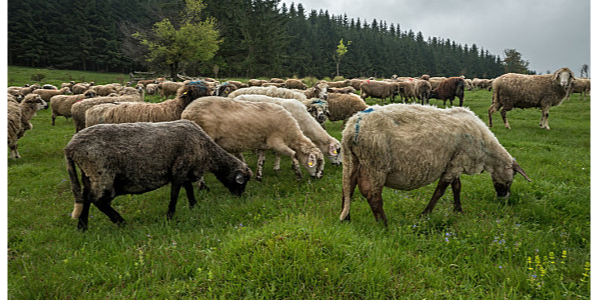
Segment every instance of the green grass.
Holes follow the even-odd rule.
[[[113,205],[129,223],[123,227],[116,226],[94,207],[91,211],[89,232],[76,231],[76,221],[69,217],[73,203],[62,151],[74,133],[72,121],[58,117],[55,127],[51,126],[50,111],[41,111],[33,120],[34,128],[19,141],[21,160],[7,159],[8,197],[7,293],[11,299],[203,299],[208,298],[367,299],[569,299],[590,298],[590,102],[572,100],[550,110],[550,131],[539,129],[540,110],[513,110],[507,114],[513,130],[503,129],[499,114],[494,115],[495,126],[492,130],[504,146],[519,162],[533,182],[516,176],[509,200],[496,199],[489,173],[462,177],[462,199],[464,214],[454,214],[449,190],[429,217],[419,216],[434,191],[434,185],[408,192],[385,189],[383,196],[389,227],[376,223],[368,205],[359,193],[355,194],[351,222],[339,223],[343,168],[327,165],[323,179],[296,180],[288,158],[283,158],[281,172],[272,172],[273,155],[268,155],[263,182],[250,182],[243,197],[231,196],[212,174],[206,177],[211,192],[196,192],[200,204],[190,210],[183,192],[173,221],[166,221],[169,186],[141,195],[116,197]],[[492,93],[486,91],[466,92],[466,104],[486,122]],[[326,125],[331,135],[341,140],[340,126],[339,122]],[[107,83],[95,78],[106,74],[82,73],[86,80]],[[246,153],[246,160],[254,170],[256,156]],[[31,82],[26,73],[13,84]],[[28,73],[22,68],[9,68],[9,79],[13,70]]]

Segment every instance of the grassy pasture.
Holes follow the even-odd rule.
[[[451,191],[446,193],[430,216],[420,217],[435,188],[434,184],[409,192],[385,189],[383,197],[389,228],[376,223],[367,203],[357,191],[354,197],[351,222],[339,223],[342,179],[342,167],[327,165],[323,179],[296,181],[288,157],[283,159],[280,173],[272,172],[273,154],[268,154],[263,182],[250,181],[243,197],[231,196],[212,174],[206,176],[211,192],[196,192],[199,205],[190,210],[183,192],[180,196],[176,216],[171,222],[166,220],[169,186],[141,195],[116,197],[113,205],[129,223],[123,227],[114,226],[96,207],[91,208],[89,231],[83,233],[76,231],[76,221],[68,217],[74,205],[62,151],[74,133],[73,122],[60,117],[52,127],[49,110],[39,112],[32,122],[35,127],[18,142],[22,159],[14,161],[7,157],[7,266],[7,293],[11,299],[163,299],[247,298],[388,299],[569,299],[590,298],[590,100],[580,101],[575,97],[550,111],[550,131],[538,128],[540,110],[514,110],[507,114],[513,130],[504,129],[499,114],[494,115],[495,126],[492,130],[506,149],[518,160],[533,182],[516,176],[509,200],[496,199],[489,173],[462,177],[462,199],[464,214],[453,213]],[[486,91],[466,91],[465,104],[486,122],[492,93]],[[68,72],[75,81],[113,82],[127,75]],[[32,82],[30,75],[35,69],[8,67],[9,86]],[[47,73],[44,82],[56,84],[70,80],[64,71],[42,71]],[[341,139],[341,122],[326,123],[331,136]],[[256,156],[247,152],[246,161],[255,170]],[[432,100],[431,104],[441,106],[441,101]]]

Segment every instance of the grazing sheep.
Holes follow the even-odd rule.
[[[264,83],[260,86],[265,87],[273,87],[282,88],[286,88],[286,87],[285,83],[277,83],[267,82],[269,83]]]
[[[67,87],[71,89],[75,84],[75,82],[73,81],[71,81],[67,83],[61,83],[61,88]]]
[[[387,103],[387,99],[389,98],[391,102],[394,102],[394,98],[399,92],[399,87],[397,83],[381,81],[365,80],[360,86],[362,100],[368,97],[377,98],[381,98],[383,103]]]
[[[267,103],[255,103],[213,96],[200,98],[192,102],[182,113],[182,119],[189,119],[201,126],[204,130],[217,144],[230,153],[240,153],[253,150],[272,150],[292,158],[292,166],[298,179],[303,178],[299,165],[302,164],[312,177],[322,178],[324,165],[323,155],[313,142],[302,133],[297,122],[290,113],[278,105]]]
[[[348,87],[338,88],[329,88],[326,90],[330,93],[339,93],[343,94],[356,93],[356,89],[351,86],[346,86]]]
[[[78,219],[78,228],[86,231],[88,224],[89,208],[92,203],[115,223],[126,222],[111,206],[112,200],[117,196],[127,194],[140,194],[157,189],[169,183],[171,184],[171,194],[167,217],[172,218],[175,212],[178,195],[183,185],[191,208],[196,204],[192,183],[200,179],[206,171],[214,173],[217,178],[232,194],[240,195],[244,192],[246,184],[251,176],[251,172],[247,165],[223,150],[210,139],[199,126],[187,120],[180,120],[172,122],[148,123],[103,124],[87,128],[76,134],[64,149],[67,166],[75,201],[72,217]],[[80,169],[83,186],[82,192],[77,173],[76,167]]]
[[[264,95],[272,97],[290,99],[295,99],[299,101],[304,103],[307,99],[305,95],[301,92],[283,88],[269,87],[250,87],[236,90],[229,94],[228,98],[234,98],[240,95],[254,94],[255,95]]]
[[[282,79],[278,78],[271,78],[269,82],[269,83],[273,83],[282,84],[286,82]]]
[[[279,105],[288,111],[296,120],[303,134],[307,137],[320,149],[324,156],[328,157],[328,158],[332,164],[341,164],[339,155],[340,151],[340,143],[335,138],[331,137],[309,113],[307,110],[305,105],[293,99],[274,98],[272,97],[261,95],[241,95],[233,99],[243,101],[271,103]]]
[[[431,84],[426,80],[417,80],[416,84],[415,85],[415,95],[418,100],[421,100],[421,104],[425,105],[425,102],[429,103],[430,92],[431,94],[432,89]]]
[[[367,104],[364,101],[361,97],[355,94],[339,94],[333,93],[329,95],[327,102],[327,116],[330,121],[335,122],[333,121],[343,120],[342,127],[350,117],[356,113],[364,110],[368,108]]]
[[[415,86],[416,82],[413,78],[409,78],[405,80],[407,81],[401,81],[397,83],[399,95],[401,96],[403,102],[409,102],[415,98]]]
[[[455,97],[459,97],[459,106],[463,107],[464,98],[464,94],[465,82],[463,78],[459,77],[452,77],[443,80],[436,88],[432,90],[430,94],[429,99],[433,98],[442,100],[445,107],[446,103],[446,100],[449,100],[452,107],[453,101]]]
[[[87,98],[91,98],[92,92],[90,91],[85,94],[71,95],[59,95],[53,96],[50,100],[50,105],[52,112],[52,117],[51,115],[52,122],[52,126],[55,126],[55,119],[59,116],[63,116],[67,119],[72,116],[71,111],[72,106],[77,102]]]
[[[30,86],[19,87],[15,86],[8,87],[7,92],[12,95],[16,97],[17,101],[21,101],[25,96],[31,93],[35,90],[41,88],[37,83]]]
[[[337,88],[341,88],[345,87],[350,86],[351,81],[349,80],[351,79],[345,79],[347,80],[331,82],[327,82],[328,86],[331,87]]]
[[[492,104],[488,110],[489,122],[489,127],[492,127],[492,114],[501,108],[500,112],[506,128],[511,129],[505,114],[513,108],[526,108],[539,107],[542,111],[542,115],[540,123],[540,128],[551,129],[548,125],[548,117],[550,107],[560,105],[568,95],[574,76],[573,72],[568,68],[560,68],[552,74],[542,75],[527,75],[511,73],[505,74],[495,79],[492,84],[493,94]]]
[[[181,82],[166,81],[158,84],[158,90],[162,98],[166,99],[170,96],[177,95],[178,88],[179,89],[185,84]]]
[[[307,101],[303,102],[307,108],[307,112],[324,128],[324,123],[327,117],[328,105],[327,101],[317,98],[309,99]]]
[[[588,78],[575,78],[577,79],[573,80],[571,89],[569,95],[569,96],[567,96],[568,101],[570,99],[570,94],[574,93],[578,93],[580,94],[578,99],[581,100],[582,96],[585,101],[586,95],[589,95],[590,90],[591,86],[591,80]]]
[[[90,87],[90,91],[91,90],[98,96],[107,96],[112,93],[118,93],[118,91],[117,86],[116,86],[112,84],[108,84],[106,85],[99,85]]]
[[[94,106],[107,103],[128,102],[142,102],[143,100],[139,96],[135,95],[122,95],[124,96],[110,97],[99,97],[87,99],[82,100],[73,104],[71,108],[71,115],[74,122],[75,128],[75,132],[78,132],[86,127],[85,125],[86,123],[85,116],[86,118],[86,111],[90,108]]]
[[[251,79],[250,79],[248,84],[250,87],[257,86],[262,86],[262,84],[267,83],[269,82],[267,80]]]
[[[8,132],[7,136],[8,146],[10,149],[12,159],[22,158],[21,157],[18,151],[18,140],[25,135],[26,130],[31,130],[33,126],[30,121],[40,109],[47,109],[48,107],[47,103],[37,94],[28,94],[20,104],[14,101],[7,101],[7,122]]]
[[[354,88],[356,91],[360,90],[360,84],[365,80],[356,78],[350,80],[350,86]]]
[[[226,83],[235,85],[237,89],[249,87],[249,85],[245,83],[238,81],[230,80],[226,82]]]
[[[286,88],[293,89],[307,90],[308,86],[298,79],[287,79],[285,82],[285,83]]]
[[[322,100],[327,100],[328,94],[328,86],[327,82],[323,81],[319,81],[312,87],[308,89],[300,91],[301,92],[305,95],[306,99],[317,98],[324,99]]]
[[[176,98],[167,100],[160,103],[132,102],[108,103],[95,106],[87,110],[85,114],[85,125],[88,127],[98,124],[105,123],[121,123],[144,122],[163,122],[181,119],[181,114],[186,107],[193,101],[198,98],[211,95],[213,91],[202,81],[192,81],[179,90]]]
[[[145,88],[148,95],[155,95],[157,92],[158,88],[158,84],[154,83],[148,83]]]
[[[343,166],[343,187],[341,220],[350,220],[350,201],[357,184],[361,193],[367,198],[376,220],[382,220],[387,226],[387,219],[383,210],[382,190],[384,186],[401,190],[411,190],[428,185],[439,179],[437,187],[428,205],[422,213],[426,214],[433,210],[438,200],[444,193],[448,185],[452,186],[455,211],[462,211],[460,200],[460,174],[478,174],[485,170],[490,173],[498,197],[507,197],[516,171],[529,179],[523,170],[499,142],[493,134],[475,114],[466,108],[441,109],[426,105],[393,104],[382,107],[374,107],[363,112],[358,113],[349,120],[343,132],[342,144]]]
[[[37,89],[32,92],[34,94],[38,94],[44,101],[49,102],[52,97],[57,95],[61,95],[70,94],[71,90],[67,87],[63,88],[59,89],[61,90],[47,89]]]

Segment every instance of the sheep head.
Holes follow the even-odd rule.
[[[559,83],[565,90],[568,90],[571,86],[572,83],[575,78],[574,74],[569,68],[565,67],[558,70],[554,72],[553,77],[553,79]]]
[[[323,174],[324,164],[323,154],[318,148],[314,147],[302,147],[301,151],[297,151],[296,155],[298,159],[312,177],[322,178]]]
[[[510,194],[510,188],[512,184],[515,174],[518,173],[522,175],[530,182],[531,181],[522,168],[516,161],[513,157],[512,164],[504,166],[500,166],[494,170],[491,174],[492,180],[498,197],[508,197]]]

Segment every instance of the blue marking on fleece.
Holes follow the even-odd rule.
[[[364,110],[357,113],[359,114],[357,120],[355,127],[355,132],[354,143],[357,144],[358,142],[358,136],[360,129],[360,124],[359,124],[363,114],[370,113],[374,111],[374,109],[372,108],[368,108]]]

